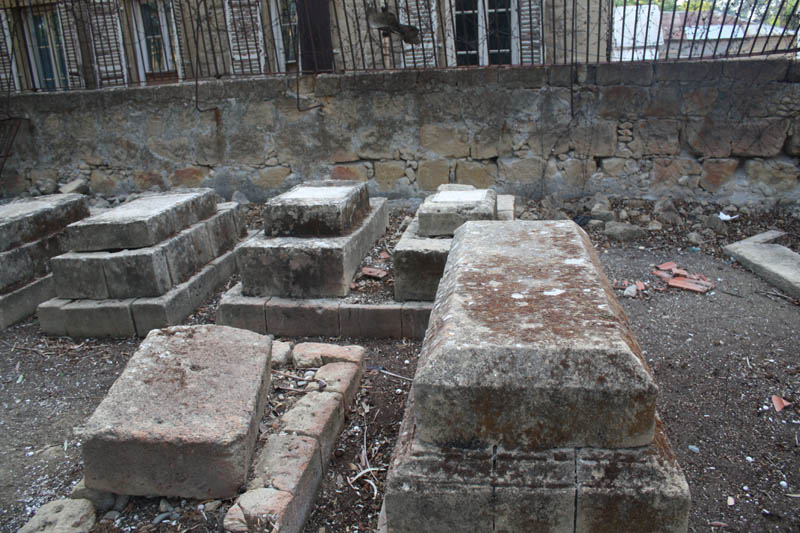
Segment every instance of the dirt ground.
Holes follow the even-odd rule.
[[[719,206],[678,205],[684,223],[625,243],[609,242],[600,230],[590,230],[609,279],[649,282],[648,290],[631,299],[617,292],[660,388],[659,410],[694,497],[689,531],[800,531],[800,349],[800,306],[722,254],[720,245],[772,227],[790,232],[786,243],[796,250],[800,232],[800,221],[779,213],[747,213],[729,223],[727,235],[709,235],[700,246],[685,239],[701,217],[719,210]],[[80,443],[72,431],[86,420],[136,349],[137,339],[103,340],[45,337],[33,318],[0,333],[0,531],[17,531],[42,504],[65,495],[81,477]],[[383,371],[410,379],[414,374],[420,343],[405,341],[369,341],[349,339],[314,339],[344,344],[359,343],[368,347],[367,374],[331,461],[316,507],[305,528],[306,533],[374,531],[382,498],[385,470],[351,481],[366,466],[387,468],[410,383]],[[221,531],[221,519],[232,502],[224,501],[214,512],[196,509],[200,502],[169,501],[180,518],[153,525],[160,501],[133,497],[117,520],[96,526],[95,531]],[[661,291],[651,266],[673,260],[682,268],[706,275],[717,287],[704,295],[673,289]],[[585,205],[531,205],[526,212],[529,218],[547,217],[549,210],[572,216],[587,211]],[[218,296],[214,297],[186,323],[213,323]],[[365,292],[390,294],[391,274],[380,285],[359,279],[353,283],[371,287]],[[794,404],[777,413],[770,399],[775,394]],[[375,247],[371,264],[379,267],[381,247]],[[384,249],[390,251],[396,239],[386,237]],[[395,224],[402,224],[402,213],[395,213]],[[614,210],[625,207],[614,201]],[[383,258],[388,271],[392,263]]]

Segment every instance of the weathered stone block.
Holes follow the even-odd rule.
[[[369,179],[368,168],[366,164],[360,164],[342,165],[336,165],[331,170],[330,179],[336,181],[346,181],[365,182]]]
[[[41,303],[37,308],[37,317],[42,331],[50,335],[59,336],[66,336],[67,332],[63,307],[71,301],[53,297]]]
[[[70,249],[74,251],[89,251],[131,249],[152,246],[183,229],[214,214],[216,210],[216,203],[214,193],[210,188],[192,191],[146,195],[105,212],[72,224],[67,229]]]
[[[599,157],[609,157],[615,154],[617,146],[617,133],[618,125],[616,121],[602,120],[597,120],[587,124],[579,124],[570,129],[571,134],[570,139],[570,145],[580,156]]]
[[[461,158],[469,156],[470,150],[468,132],[464,129],[445,126],[426,124],[421,127],[420,132],[420,146],[424,149],[444,158]]]
[[[402,328],[400,312],[400,306],[395,304],[382,305],[378,304],[348,304],[342,303],[339,308],[340,324],[340,334],[344,337],[367,338],[400,338],[402,334]]]
[[[109,297],[109,294],[103,270],[104,261],[111,255],[107,252],[79,253],[70,252],[51,259],[51,266],[56,286],[56,292],[60,298],[74,299],[83,298],[104,299]]]
[[[278,189],[283,185],[284,181],[291,173],[291,168],[279,166],[259,169],[255,176],[251,177],[251,180],[256,187],[263,189]]]
[[[487,188],[495,184],[497,173],[497,164],[493,162],[466,161],[460,160],[456,164],[455,175],[455,179],[457,183],[473,185],[478,188]]]
[[[33,281],[8,293],[0,295],[0,330],[4,329],[13,324],[32,314],[37,310],[37,306],[43,302],[55,297],[55,285],[52,274]]]
[[[217,310],[217,324],[253,331],[262,334],[266,334],[266,303],[269,297],[247,297],[242,295],[241,282],[237,284],[222,296]]]
[[[83,429],[84,473],[87,487],[123,494],[172,496],[191,498],[228,498],[234,496],[246,479],[270,382],[270,337],[222,326],[181,326],[150,332]]]
[[[680,153],[679,130],[679,122],[674,120],[643,120],[638,123],[636,133],[641,146],[642,155],[653,155],[657,154],[676,155]]]
[[[162,248],[169,268],[168,272],[173,284],[177,285],[186,281],[216,257],[205,223],[200,223],[182,231],[165,243]],[[151,294],[140,294],[137,296],[151,296]],[[235,231],[231,237],[235,238]]]
[[[125,298],[158,296],[168,291],[172,286],[168,262],[163,250],[159,248],[152,247],[135,250],[125,250],[111,254],[100,259],[108,288],[109,298]],[[73,254],[78,256],[89,254]],[[59,297],[67,297],[61,293]],[[79,296],[85,298],[92,296]]]
[[[300,498],[306,502],[306,506],[313,504],[317,489],[321,481],[324,469],[322,463],[319,446],[316,440],[310,437],[281,434],[270,435],[254,465],[253,472],[255,477],[247,484],[250,490],[267,487],[291,493],[295,498]]]
[[[403,337],[420,340],[424,338],[428,325],[430,315],[432,308],[432,304],[428,302],[405,302],[402,306],[401,315],[402,319]]]
[[[38,276],[46,275],[49,271],[48,264],[50,258],[64,252],[65,240],[62,233],[54,233],[39,240],[19,246],[4,252],[0,252],[0,294],[7,292],[15,286],[32,280]]]
[[[423,347],[412,392],[416,405],[416,436],[421,442],[447,445],[499,446],[507,450],[536,450],[545,448],[594,446],[614,448],[646,445],[652,440],[657,389],[587,235],[573,222],[471,222],[467,222],[456,232]],[[502,372],[504,365],[514,371]]]
[[[74,300],[62,307],[61,311],[64,316],[64,322],[68,335],[75,337],[109,337],[122,338],[137,335],[130,308],[131,300],[104,299],[106,300]]]
[[[662,428],[659,423],[656,431],[654,443],[644,448],[621,450],[606,450],[589,448],[578,450],[576,474],[577,487],[575,532],[590,533],[600,531],[641,531],[667,533],[687,531],[690,505],[689,487],[671,449]]]
[[[499,176],[503,177],[507,183],[511,184],[516,183],[534,183],[538,182],[544,178],[546,166],[546,161],[535,156],[523,159],[498,159],[498,168]]]
[[[772,194],[776,191],[788,191],[796,187],[800,176],[800,169],[790,162],[781,160],[771,160],[753,159],[745,162],[744,170],[747,177],[751,182],[756,184],[767,194]]]
[[[596,80],[598,85],[642,85],[646,86],[651,84],[653,80],[653,65],[650,63],[635,63],[625,62],[623,63],[610,63],[598,65],[596,73]]]
[[[769,242],[783,236],[783,232],[771,230],[731,244],[724,248],[724,252],[773,285],[795,298],[800,298],[800,255],[786,247]]]
[[[339,336],[339,302],[335,300],[293,300],[274,297],[265,302],[267,333],[278,336]]]
[[[449,183],[450,164],[448,160],[439,159],[433,160],[426,160],[419,162],[417,174],[417,184],[419,189],[425,191],[435,190],[439,185]]]
[[[703,169],[700,181],[700,186],[704,189],[711,192],[716,192],[726,183],[732,179],[739,164],[738,159],[705,159],[702,166]]]
[[[516,202],[516,197],[513,195],[498,195],[497,200],[497,220],[515,220]]]
[[[77,194],[59,194],[15,201],[0,206],[0,252],[15,248],[25,243],[38,240],[50,234],[61,230],[68,225],[85,217],[89,216],[88,204],[84,196]]]
[[[189,297],[188,282],[174,287],[163,295],[147,298],[136,298],[131,304],[131,310],[136,328],[136,334],[140,337],[144,337],[152,330],[178,324],[195,309]]]
[[[365,349],[357,345],[343,346],[320,343],[307,343],[299,343],[295,348],[293,354],[296,367],[317,367],[327,364],[339,362],[343,362],[357,365],[363,368],[365,356]]]
[[[785,119],[748,121],[734,128],[731,146],[731,154],[735,156],[754,157],[770,157],[779,155],[785,142],[789,125],[789,121]]]
[[[369,198],[365,183],[328,180],[303,183],[268,201],[263,212],[265,233],[269,236],[338,236],[346,234],[359,224],[369,211]]]
[[[344,426],[344,411],[342,397],[338,394],[327,392],[310,392],[302,397],[281,419],[282,426],[281,431],[290,434],[310,437],[316,439],[320,447],[321,457],[326,458],[322,466],[327,467],[327,461],[330,456],[338,436]]]
[[[324,364],[315,374],[315,379],[323,381],[325,385],[324,391],[338,394],[342,396],[344,408],[346,412],[352,404],[360,387],[360,383],[364,370],[363,365],[341,362]],[[313,382],[308,384],[308,390],[319,390],[319,382]]]
[[[218,213],[207,221],[206,228],[211,246],[211,257],[217,257],[233,248],[239,240],[238,238],[240,234],[236,219],[239,211],[239,204],[232,202],[217,205]]]
[[[241,244],[235,249],[238,266],[242,278],[243,294],[247,296],[277,296],[303,298],[336,297],[347,295],[352,277],[364,256],[388,225],[388,216],[385,199],[372,199],[370,212],[359,227],[346,236],[322,238],[277,237],[271,238],[260,235]]]
[[[668,187],[677,185],[681,177],[689,175],[697,175],[702,172],[702,168],[696,160],[685,158],[657,158],[653,160],[653,167],[651,173],[654,185]]]
[[[414,217],[395,248],[393,255],[394,279],[394,296],[397,301],[417,300],[428,301],[433,301],[444,269],[451,243],[451,239],[434,239],[419,236],[419,217]]]
[[[390,191],[394,189],[397,180],[405,177],[406,166],[404,161],[388,161],[384,162],[375,162],[375,179],[381,191]]]
[[[301,533],[306,516],[301,514],[295,503],[295,497],[290,493],[270,488],[261,488],[246,492],[238,497],[234,505],[228,510],[223,523],[224,530],[230,533],[248,533],[254,531],[277,531],[289,533]]]
[[[456,191],[452,190],[440,191],[427,197],[417,211],[418,227],[418,234],[423,237],[444,236],[451,236],[455,230],[468,220],[495,220],[497,215],[497,195],[495,191],[485,189]]]

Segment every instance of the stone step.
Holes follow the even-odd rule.
[[[269,236],[338,236],[346,234],[359,225],[360,221],[371,211],[366,183],[352,181],[324,180],[307,182],[296,186],[288,191],[269,200],[264,207],[263,214],[265,234]]]
[[[66,251],[66,238],[63,232],[58,232],[43,237],[36,241],[30,242],[0,253],[0,294],[6,293],[22,284],[49,273],[49,259]]]
[[[82,429],[85,484],[88,488],[121,494],[170,496],[201,499],[234,497],[246,481],[270,384],[270,337],[226,327],[225,326],[180,326],[150,332],[99,406]]]
[[[445,189],[427,197],[418,210],[419,226],[418,234],[423,237],[452,236],[456,229],[468,220],[497,220],[497,193],[491,189],[459,190]]]
[[[394,296],[397,301],[433,301],[444,269],[452,242],[452,238],[434,238],[424,237],[419,234],[419,217],[415,216],[396,245],[393,254],[394,282]]]
[[[648,445],[652,441],[657,388],[587,235],[574,222],[466,222],[456,233],[431,316],[412,389],[416,404],[417,437],[423,442],[451,446],[499,446],[508,450],[538,450],[559,447],[588,447],[617,448]]]
[[[52,233],[59,232],[72,223],[89,216],[89,209],[85,197],[79,194],[59,194],[15,201],[0,206],[0,252],[13,249],[25,243],[35,241]]]
[[[318,298],[347,296],[353,275],[361,261],[388,226],[388,212],[385,198],[370,199],[370,211],[357,228],[347,235],[336,237],[270,237],[260,235],[237,246],[236,254],[243,285],[243,294],[247,296],[278,296],[294,298]]]
[[[55,297],[55,284],[52,275],[47,275],[0,296],[0,330],[4,329],[30,315],[34,313],[40,304]]]
[[[58,297],[68,299],[88,299],[153,297],[163,295],[173,287],[185,282],[212,260],[231,249],[238,240],[235,219],[235,209],[227,206],[209,218],[197,223],[174,236],[154,246],[114,252],[71,252],[52,258],[51,265],[56,281]]]
[[[212,189],[196,189],[188,191],[152,194],[145,195],[102,213],[72,224],[67,229],[70,250],[76,252],[119,250],[141,248],[154,245],[197,222],[213,215],[216,211],[216,199]]]

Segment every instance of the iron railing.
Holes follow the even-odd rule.
[[[380,69],[417,69],[503,65],[567,64],[621,61],[728,58],[774,55],[798,57],[799,0],[662,0],[645,4],[644,0],[379,0],[292,0],[0,0],[0,83],[7,92],[58,90],[128,86],[191,80],[293,73],[341,72]]]

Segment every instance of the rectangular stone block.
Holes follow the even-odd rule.
[[[33,242],[24,244],[15,248],[0,253],[0,294],[10,291],[36,278],[41,277],[49,273],[49,259],[60,254],[65,251],[65,240],[62,233],[55,233]]]
[[[346,304],[342,303],[339,308],[340,335],[344,337],[367,338],[402,338],[401,306],[394,304],[379,305],[375,304]]]
[[[267,331],[270,335],[291,337],[298,336],[340,336],[339,317],[339,302],[335,300],[293,300],[274,297],[267,301],[265,307],[266,311]]]
[[[395,300],[400,301],[416,300],[421,301],[433,301],[444,270],[452,240],[448,238],[427,238],[419,235],[419,217],[414,217],[395,248],[393,255],[394,281],[394,292]]]
[[[346,413],[352,404],[358,392],[364,369],[362,365],[343,362],[336,362],[323,365],[316,373],[314,378],[325,383],[324,391],[338,394],[342,397],[344,409]],[[319,390],[320,385],[319,381],[309,383],[308,390]]]
[[[246,297],[241,294],[241,283],[237,283],[234,287],[222,295],[217,311],[217,324],[253,331],[265,335],[267,331],[266,322],[266,311],[265,306],[270,297]]]
[[[516,199],[514,195],[497,195],[497,220],[514,220],[515,218]]]
[[[35,241],[52,233],[61,231],[68,225],[85,217],[89,216],[88,204],[84,196],[79,194],[58,194],[14,201],[0,206],[0,252],[15,248],[27,242]]]
[[[253,471],[254,477],[247,485],[250,490],[265,487],[270,487],[287,492],[305,501],[306,505],[313,504],[317,489],[322,479],[323,468],[319,445],[315,439],[310,437],[284,434],[271,434],[267,440],[254,465]]]
[[[234,248],[241,234],[237,221],[237,214],[239,210],[237,203],[225,203],[218,205],[218,213],[209,219],[206,226],[211,246],[213,256],[216,257]]]
[[[236,246],[236,258],[243,285],[243,294],[247,296],[278,296],[294,298],[318,298],[347,296],[353,276],[361,261],[389,225],[385,198],[370,200],[371,210],[359,227],[346,236],[325,238],[269,237],[260,235]]]
[[[145,298],[136,298],[131,304],[131,310],[136,330],[136,334],[140,337],[144,337],[152,330],[180,324],[194,309],[189,297],[188,282],[174,287],[166,293],[160,296]]]
[[[270,383],[270,337],[221,326],[182,326],[153,331],[148,335],[83,429],[83,451],[85,483],[87,487],[119,494],[154,495],[201,499],[234,497],[246,480]]]
[[[728,245],[724,248],[724,252],[771,284],[795,298],[800,298],[800,255],[790,249],[780,245],[769,243],[784,234],[774,229]]]
[[[426,302],[406,302],[402,304],[401,316],[402,326],[402,336],[405,338],[417,339],[419,340],[423,339],[427,330],[430,316],[433,307],[432,303]]]
[[[338,394],[326,392],[310,392],[302,397],[281,419],[282,426],[281,431],[290,434],[310,437],[316,439],[320,447],[323,468],[326,468],[337,438],[344,427],[344,413],[342,397]]]
[[[619,450],[583,449],[577,451],[577,479],[578,487],[575,531],[581,533],[592,533],[598,531],[644,531],[658,533],[675,533],[687,531],[690,505],[689,487],[672,451],[659,420],[653,444],[644,448]]]
[[[42,331],[49,335],[60,336],[67,336],[67,332],[65,318],[65,314],[63,311],[63,307],[72,301],[71,300],[55,298],[54,297],[41,303],[37,308],[37,317]]]
[[[100,260],[108,290],[109,298],[126,298],[159,296],[167,292],[172,286],[172,282],[166,256],[163,249],[156,247],[150,247],[134,250],[124,250],[106,255]]]
[[[55,288],[52,274],[33,281],[10,292],[0,296],[0,330],[4,329],[11,325],[36,312],[38,306],[43,302],[55,297]]]
[[[131,300],[104,299],[106,300],[73,300],[61,308],[68,335],[74,337],[108,337],[123,338],[137,335],[131,311]]]
[[[151,246],[160,242],[179,231],[211,216],[216,212],[216,204],[214,192],[210,189],[198,189],[189,191],[146,195],[123,204],[113,209],[72,224],[67,229],[71,251],[90,251],[132,249]]]
[[[50,262],[55,282],[56,292],[59,298],[72,299],[88,298],[93,299],[104,299],[110,297],[103,269],[104,261],[111,255],[106,252],[82,253],[74,253],[70,252],[52,258]]]
[[[507,450],[538,450],[559,447],[596,447],[613,448],[642,446],[652,442],[657,388],[587,234],[572,222],[556,221],[473,222],[467,222],[456,232],[421,354],[412,392],[416,405],[416,437],[423,442],[454,446],[499,446]]]
[[[476,190],[444,190],[428,196],[418,210],[417,215],[419,222],[418,234],[423,237],[446,236],[451,236],[460,225],[469,220],[493,220],[497,218],[497,193],[490,189],[478,189]]]
[[[366,183],[354,181],[325,180],[308,182],[296,186],[284,193],[271,199],[266,203],[263,214],[265,234],[269,236],[337,236],[346,234],[358,225],[370,210],[369,198]]]
[[[216,257],[205,223],[199,223],[179,233],[164,244],[163,248],[169,268],[169,272],[173,285],[185,282],[204,266]],[[219,219],[218,215],[213,219]],[[236,238],[234,233],[232,239]]]

